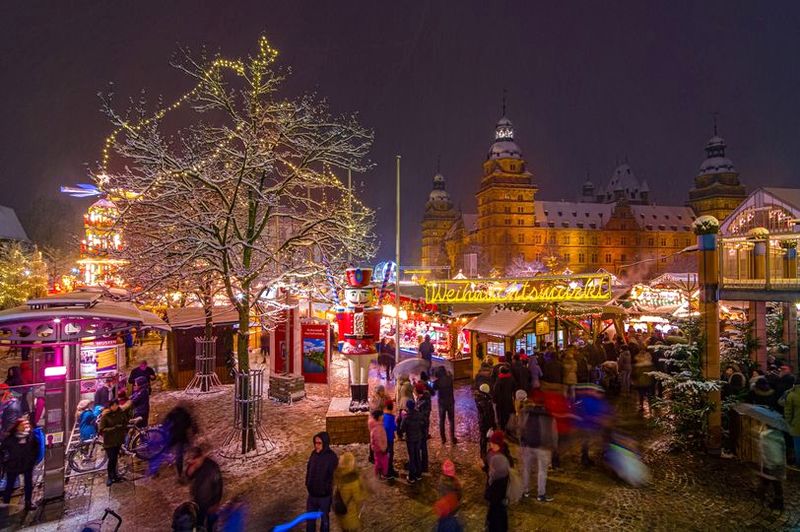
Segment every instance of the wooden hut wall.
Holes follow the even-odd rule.
[[[187,386],[195,374],[195,338],[204,335],[204,326],[184,329],[175,329],[169,333],[168,352],[169,379],[171,387],[181,389]],[[225,357],[227,353],[233,350],[235,330],[232,325],[213,326],[213,335],[217,338],[215,367],[217,375],[223,384],[231,384],[234,380],[229,376],[225,363]]]

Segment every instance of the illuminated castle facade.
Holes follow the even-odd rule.
[[[90,206],[84,216],[84,237],[81,241],[80,250],[80,258],[78,262],[80,274],[80,284],[87,285],[122,286],[123,282],[117,273],[121,260],[110,257],[112,253],[121,249],[122,243],[121,233],[114,225],[119,215],[119,211],[114,203],[106,198],[101,198]]]
[[[686,271],[691,265],[691,254],[680,253],[696,240],[690,228],[696,214],[722,214],[739,192],[738,176],[726,170],[720,173],[704,164],[697,179],[691,206],[665,206],[652,204],[648,184],[638,179],[627,162],[616,168],[605,186],[597,187],[590,181],[584,182],[578,202],[540,200],[536,175],[529,167],[517,142],[512,122],[503,116],[496,124],[494,138],[486,157],[477,193],[477,214],[467,214],[456,211],[446,190],[444,177],[437,173],[422,222],[421,264],[425,267],[449,267],[452,275],[460,271],[468,277],[492,275],[513,276],[537,271],[562,272],[594,272],[603,269],[615,274],[640,277],[652,276],[665,271]],[[713,156],[718,157],[717,144],[712,137],[715,149]],[[721,154],[724,159],[724,141]]]

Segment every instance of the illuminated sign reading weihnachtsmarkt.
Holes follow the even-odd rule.
[[[577,275],[539,276],[529,278],[507,279],[466,279],[428,282],[425,286],[425,299],[428,304],[474,303],[545,303],[568,302],[604,302],[612,299],[611,276],[607,274],[575,274]]]

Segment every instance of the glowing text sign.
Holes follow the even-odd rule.
[[[510,279],[472,279],[437,281],[428,282],[425,286],[425,299],[428,304],[478,303],[504,304],[513,303],[599,302],[609,301],[612,297],[610,274],[577,274],[558,276],[538,276],[530,278]]]

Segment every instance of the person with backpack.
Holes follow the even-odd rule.
[[[557,434],[555,421],[544,406],[542,397],[537,394],[523,406],[520,427],[520,450],[522,465],[523,497],[530,497],[530,473],[533,463],[537,463],[537,500],[541,502],[549,502],[553,500],[546,492],[547,471],[550,465],[553,451],[557,448]]]
[[[330,439],[328,433],[324,431],[313,435],[313,449],[307,463],[305,483],[308,494],[306,509],[310,511],[319,511],[323,514],[320,519],[320,532],[328,532],[330,528],[329,512],[332,504],[334,475],[338,465],[339,459],[335,452],[330,449]],[[316,521],[308,521],[307,526],[307,532],[316,532]]]
[[[506,532],[508,528],[508,519],[506,497],[510,474],[511,464],[507,457],[507,449],[503,432],[498,430],[492,433],[489,442],[489,450],[487,454],[487,463],[488,469],[487,482],[484,497],[488,503],[488,509],[486,519],[486,529],[493,532]]]

